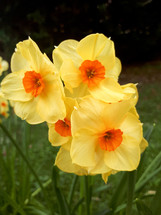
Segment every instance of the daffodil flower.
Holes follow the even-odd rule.
[[[78,91],[77,96],[83,96],[89,94],[93,89],[97,88],[102,81],[106,78],[110,78],[114,79],[113,82],[118,80],[118,77],[121,71],[121,64],[119,59],[115,55],[114,43],[110,39],[106,37],[102,34],[92,34],[87,36],[80,41],[72,40],[66,40],[62,42],[59,46],[54,49],[53,54],[53,60],[56,66],[60,72],[61,77],[65,84],[65,86],[69,91],[73,93],[73,91]]]
[[[142,129],[142,125],[134,111],[131,111],[133,107],[133,102],[131,99],[115,103],[109,104],[93,98],[91,96],[84,98],[77,109],[73,111],[71,119],[72,127],[72,134],[73,138],[72,140],[70,153],[71,157],[72,163],[82,167],[88,170],[89,174],[108,174],[112,171],[131,171],[136,169],[139,163],[140,159],[140,155],[143,150],[147,147],[147,143],[143,137]]]
[[[2,91],[7,99],[9,99],[14,107],[15,112],[17,115],[31,124],[36,124],[45,121],[52,123],[56,122],[59,119],[64,119],[66,112],[64,102],[64,92],[63,85],[58,74],[57,70],[52,62],[48,58],[45,54],[42,54],[35,42],[30,38],[29,39],[18,43],[15,51],[11,59],[11,67],[12,73],[8,74],[2,81]]]
[[[1,76],[3,72],[8,70],[9,66],[8,62],[7,61],[2,59],[2,57],[0,57],[0,76]]]

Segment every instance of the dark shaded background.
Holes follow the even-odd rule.
[[[9,60],[13,52],[17,42],[27,39],[29,35],[38,45],[42,51],[47,53],[50,58],[54,45],[58,45],[62,40],[69,39],[75,39],[79,40],[91,33],[103,33],[115,42],[116,54],[121,60],[122,62],[126,64],[138,62],[143,62],[155,59],[159,59],[161,55],[161,17],[160,0],[106,0],[80,1],[76,0],[74,1],[52,0],[39,1],[35,0],[31,1],[27,0],[0,0],[0,55]]]

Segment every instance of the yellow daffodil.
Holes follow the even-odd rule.
[[[64,119],[65,114],[64,95],[63,86],[58,73],[55,67],[45,54],[42,54],[35,42],[30,38],[29,39],[18,43],[15,51],[11,59],[11,67],[12,73],[8,74],[3,80],[1,84],[2,86],[2,91],[7,99],[9,99],[14,107],[15,113],[20,117],[28,122],[28,123],[35,124],[45,121],[52,123],[56,122],[59,119]]]
[[[54,49],[53,54],[53,60],[56,66],[60,72],[61,77],[65,84],[65,87],[71,92],[76,91],[80,94],[77,96],[83,96],[89,93],[94,89],[99,86],[100,83],[107,78],[113,78],[116,82],[121,71],[121,64],[119,59],[115,57],[114,43],[108,38],[101,34],[95,33],[97,34],[91,34],[84,38],[80,41],[72,40],[67,40],[62,42],[59,46]]]
[[[8,70],[9,66],[8,62],[7,61],[2,59],[2,57],[0,57],[0,76],[1,76],[3,72]]]
[[[134,111],[130,111],[133,106],[133,101],[129,100],[109,104],[93,98],[89,96],[83,99],[78,108],[78,109],[73,111],[71,119],[72,129],[72,134],[73,138],[72,140],[70,153],[72,161],[72,163],[87,169],[90,174],[107,174],[112,171],[131,171],[137,168],[140,160],[140,155],[142,151],[147,147],[147,143],[143,138],[142,129],[142,125],[138,118],[138,116],[134,114]],[[143,146],[141,146],[142,142],[143,142]]]
[[[4,97],[5,96],[1,93],[3,92],[0,92],[0,115],[7,118],[8,117],[8,113],[9,109],[8,102]]]

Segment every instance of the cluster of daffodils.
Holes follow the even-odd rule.
[[[7,71],[9,66],[7,61],[2,59],[2,57],[0,57],[0,77],[4,71]]]
[[[63,171],[80,175],[90,175],[101,174],[104,181],[106,182],[109,175],[121,171],[131,171],[136,169],[139,163],[141,154],[148,145],[146,141],[143,137],[142,124],[139,119],[135,106],[138,99],[138,95],[136,85],[131,83],[124,85],[118,84],[118,78],[121,71],[121,65],[120,61],[115,55],[114,43],[102,34],[90,34],[80,41],[72,40],[65,40],[53,50],[53,64],[46,55],[41,53],[37,45],[31,38],[17,44],[17,47],[11,59],[11,68],[12,72],[5,77],[1,83],[2,91],[6,99],[10,100],[16,114],[24,120],[31,124],[36,124],[47,121],[49,130],[49,140],[53,146],[60,147],[54,164]]]

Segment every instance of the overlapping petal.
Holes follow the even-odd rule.
[[[107,151],[104,156],[105,156],[104,159],[106,165],[112,169],[119,171],[131,171],[136,169],[139,163],[140,159],[140,150],[139,143],[133,138],[126,135],[124,135],[123,138],[123,140],[120,146],[114,151],[109,152]]]
[[[72,173],[74,173],[78,175],[87,175],[87,171],[85,169],[78,165],[74,164],[73,164],[70,154],[70,152],[63,147],[61,147],[58,153],[56,158],[55,165],[59,167],[58,168],[65,172]]]

